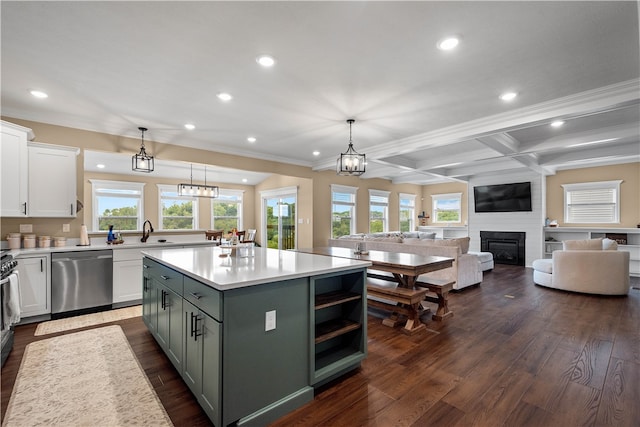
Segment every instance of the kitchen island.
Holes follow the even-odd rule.
[[[223,256],[223,248],[219,247],[143,250],[143,320],[215,426],[240,425],[265,425],[312,400],[314,388],[358,367],[366,355],[366,269],[371,263],[363,261],[254,247],[254,255],[249,257]]]

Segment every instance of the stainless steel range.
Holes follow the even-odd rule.
[[[19,290],[19,277],[16,270],[17,262],[10,253],[9,251],[2,251],[0,259],[0,332],[1,360],[0,366],[4,364],[13,346],[14,334],[13,325],[20,321]]]

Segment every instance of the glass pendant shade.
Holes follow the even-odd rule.
[[[353,147],[351,132],[351,127],[355,120],[351,119],[346,121],[348,122],[350,127],[350,132],[349,145],[347,151],[341,154],[337,160],[336,171],[338,175],[347,176],[359,176],[366,172],[366,155],[357,153]]]
[[[147,154],[145,149],[144,142],[144,133],[148,128],[140,127],[138,128],[142,133],[142,135],[140,152],[132,157],[132,170],[135,171],[148,173],[154,171],[154,160],[153,156]]]

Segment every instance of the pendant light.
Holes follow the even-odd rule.
[[[190,183],[184,183],[178,184],[178,195],[183,196],[197,197],[208,198],[217,198],[219,195],[219,186],[206,185],[206,165],[205,168],[205,181],[204,185],[193,184],[193,166],[191,163],[191,176]]]
[[[145,149],[144,140],[144,132],[149,129],[142,127],[137,128],[142,132],[141,147],[140,152],[132,157],[132,170],[135,171],[148,173],[154,171],[154,160],[153,156],[147,154]]]
[[[353,118],[346,121],[349,125],[350,133],[348,149],[345,153],[341,153],[340,157],[337,160],[337,166],[336,170],[338,175],[347,176],[357,176],[361,175],[365,172],[366,164],[366,155],[357,153],[353,148],[352,135],[352,125],[355,121]]]

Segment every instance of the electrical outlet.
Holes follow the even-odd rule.
[[[20,224],[20,233],[32,233],[33,231],[33,225],[31,224]]]
[[[277,311],[273,310],[265,313],[265,331],[275,330],[276,328],[276,312]]]
[[[70,224],[63,224],[62,229],[63,232],[70,232]]]

